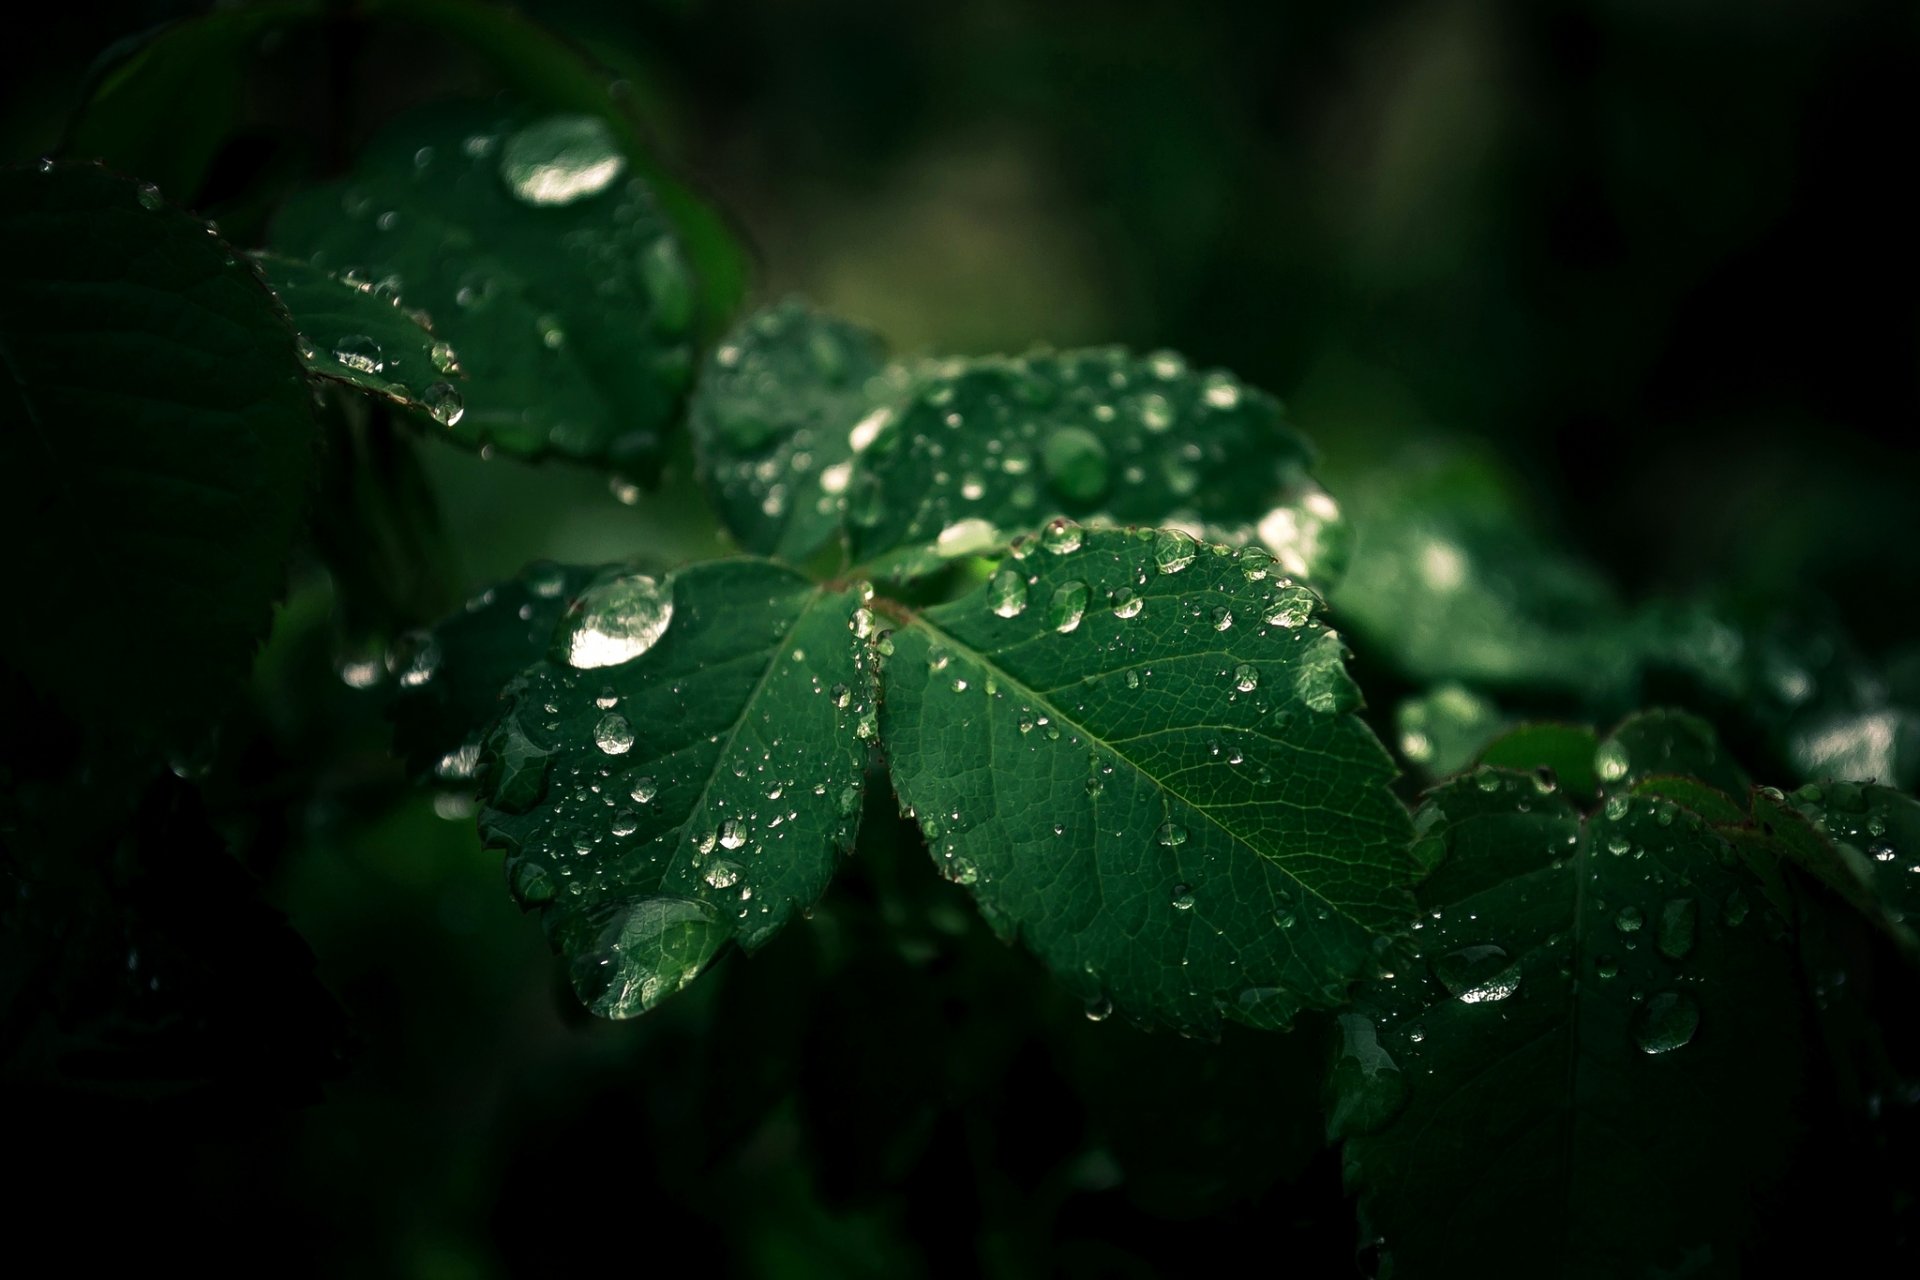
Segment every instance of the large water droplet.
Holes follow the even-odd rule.
[[[1057,632],[1070,633],[1080,625],[1090,600],[1090,588],[1086,582],[1075,580],[1064,583],[1055,589],[1048,606],[1048,622]]]
[[[1027,582],[1020,572],[1010,567],[999,569],[989,581],[987,595],[989,606],[993,613],[1003,618],[1012,618],[1023,612],[1027,604]]]
[[[701,877],[709,887],[717,889],[727,889],[738,883],[743,872],[739,865],[724,859],[718,859],[710,863]]]
[[[1140,615],[1144,606],[1144,599],[1129,588],[1122,588],[1114,592],[1112,599],[1112,610],[1115,616],[1122,619],[1130,619]]]
[[[443,426],[451,428],[459,423],[464,416],[464,401],[459,391],[448,382],[437,381],[426,388],[421,397],[421,403],[433,418]]]
[[[1689,996],[1678,992],[1660,992],[1647,999],[1632,1017],[1632,1032],[1635,1043],[1645,1053],[1655,1055],[1669,1052],[1688,1044],[1696,1033],[1700,1019],[1698,1004]]]
[[[1169,821],[1159,827],[1156,834],[1156,841],[1161,847],[1176,848],[1186,843],[1189,837],[1187,829],[1179,824]]]
[[[1077,427],[1064,427],[1051,432],[1042,445],[1042,462],[1049,480],[1060,494],[1070,502],[1087,503],[1097,501],[1107,490],[1109,483],[1108,451],[1105,442],[1089,430]]]
[[[1154,551],[1157,568],[1162,574],[1176,574],[1187,568],[1196,559],[1198,544],[1188,533],[1174,529],[1161,529],[1154,535]]]
[[[1252,692],[1257,688],[1259,681],[1259,674],[1257,669],[1250,664],[1242,663],[1235,668],[1233,676],[1236,689],[1242,692]]]
[[[627,720],[618,713],[609,713],[599,721],[594,734],[595,741],[600,750],[609,755],[621,755],[627,753],[634,746],[635,736]]]
[[[1595,770],[1602,783],[1614,783],[1623,780],[1629,771],[1630,763],[1626,747],[1616,740],[1610,740],[1599,747],[1595,759]]]
[[[1434,965],[1435,974],[1450,993],[1466,1004],[1499,1002],[1514,994],[1521,982],[1521,965],[1502,948],[1492,945],[1468,946],[1443,956]]]
[[[628,662],[648,652],[667,631],[673,615],[672,577],[657,581],[646,575],[631,573],[591,587],[575,604],[562,640],[565,660],[575,668],[592,669]]]
[[[1068,554],[1079,550],[1083,542],[1083,530],[1077,523],[1063,518],[1058,518],[1049,522],[1042,532],[1041,543],[1046,550],[1055,554]]]
[[[627,165],[606,122],[597,116],[571,115],[547,118],[508,136],[500,154],[499,173],[515,197],[531,205],[557,207],[604,192],[622,173]]]
[[[577,996],[593,1011],[609,1018],[630,1018],[652,1008],[693,981],[728,936],[713,907],[692,899],[660,897],[600,912],[567,931],[561,942],[570,956],[569,971]]]
[[[366,375],[377,375],[385,370],[385,355],[380,343],[366,334],[353,334],[342,337],[333,350],[333,357],[339,364]]]

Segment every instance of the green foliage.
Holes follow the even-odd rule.
[[[16,729],[0,753],[0,1077],[105,1131],[130,1114],[257,1131],[259,1111],[312,1097],[347,1042],[329,987],[378,1012],[396,970],[429,993],[357,1071],[412,1070],[406,1050],[437,1039],[486,1064],[444,1107],[368,1107],[396,1135],[442,1124],[465,1182],[490,1185],[550,1269],[576,1270],[565,1226],[710,1191],[731,1264],[760,1274],[907,1274],[931,1255],[922,1214],[979,1274],[1149,1274],[1149,1258],[1212,1270],[1216,1226],[1247,1225],[1297,1270],[1339,1271],[1356,1240],[1377,1275],[1735,1275],[1848,1216],[1874,1262],[1912,1263],[1920,1050],[1908,1016],[1920,967],[1920,649],[1870,647],[1797,581],[1780,600],[1752,573],[1692,595],[1574,551],[1636,533],[1585,511],[1551,525],[1518,477],[1548,468],[1488,445],[1385,446],[1314,370],[1331,468],[1267,390],[1171,351],[1104,346],[933,356],[796,298],[745,314],[748,251],[656,145],[665,94],[638,59],[607,66],[510,8],[461,0],[224,7],[121,45],[93,76],[66,134],[67,161],[0,171],[0,517],[17,562],[11,624],[0,635],[0,706]],[[378,937],[361,969],[322,971],[254,875],[325,904],[303,932]],[[474,1105],[540,1136],[540,1177],[499,1170]],[[324,122],[274,113],[283,56],[329,89]],[[401,1271],[492,1273],[405,1230]],[[532,931],[512,932],[512,900],[538,917],[570,992],[554,997]],[[554,1093],[590,1099],[591,1133],[547,1132]],[[554,507],[550,542],[498,559],[538,502]],[[1278,338],[1236,318],[1227,358]],[[1200,182],[1166,217],[1206,223]],[[439,73],[383,76],[399,49]],[[894,74],[854,39],[860,77]],[[472,1032],[485,1006],[511,1037]]]
[[[232,695],[268,622],[313,473],[314,441],[308,388],[286,315],[244,260],[200,223],[147,188],[95,168],[44,165],[38,171],[0,171],[0,449],[0,531],[21,556],[12,614],[34,620],[5,630],[4,662],[41,696],[92,733],[108,751],[191,745],[205,730],[208,710]]]

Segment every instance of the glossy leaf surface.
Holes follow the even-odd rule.
[[[1353,713],[1360,701],[1338,636],[1317,620],[1318,598],[1275,572],[1266,554],[1198,544],[1177,531],[1090,531],[1057,521],[1038,539],[1021,544],[984,586],[954,602],[900,618],[885,669],[881,732],[899,798],[918,815],[942,872],[968,886],[996,929],[1022,937],[1081,998],[1145,1022],[1208,1030],[1225,1017],[1260,1026],[1284,1026],[1298,1009],[1338,1004],[1351,980],[1369,972],[1387,936],[1404,926],[1410,910],[1407,814],[1388,788],[1394,772],[1384,749]]]
[[[554,636],[551,656],[528,669],[512,688],[512,707],[487,741],[481,823],[488,843],[507,850],[510,881],[524,905],[539,908],[582,1001],[606,1017],[632,1017],[686,986],[729,938],[751,950],[818,897],[856,829],[873,717],[858,598],[850,591],[828,591],[768,561],[738,560],[698,565],[666,579],[608,570],[574,599]]]

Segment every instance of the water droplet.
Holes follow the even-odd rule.
[[[999,570],[989,582],[987,592],[989,606],[993,613],[1003,618],[1013,618],[1023,612],[1027,604],[1027,584],[1022,574],[1013,568],[1007,567]]]
[[[658,789],[654,779],[650,776],[643,776],[635,781],[630,791],[631,798],[637,803],[648,804],[657,796]]]
[[[596,727],[594,737],[599,749],[610,755],[621,755],[631,750],[636,738],[626,718],[618,713],[610,713],[602,718]]]
[[[849,431],[849,446],[855,454],[863,453],[873,445],[893,420],[894,414],[891,408],[883,406],[875,409],[858,421]]]
[[[1109,484],[1108,450],[1105,442],[1091,431],[1078,427],[1063,427],[1051,432],[1041,447],[1042,464],[1050,481],[1063,498],[1076,503],[1092,503],[1105,494]]]
[[[1213,609],[1211,617],[1213,629],[1222,632],[1229,630],[1233,623],[1233,613],[1224,606],[1218,606]]]
[[[1312,593],[1302,588],[1290,586],[1282,589],[1268,604],[1262,618],[1267,625],[1291,629],[1301,626],[1310,619],[1314,602]]]
[[[421,397],[421,402],[433,418],[443,426],[451,428],[459,423],[464,416],[464,402],[461,393],[449,383],[444,381],[437,381],[426,388]]]
[[[840,709],[845,709],[850,705],[851,695],[849,688],[845,684],[837,683],[829,690],[829,695],[834,705]]]
[[[1222,410],[1232,409],[1240,403],[1241,391],[1230,375],[1223,372],[1215,372],[1207,375],[1203,382],[1203,397],[1207,405]]]
[[[1069,633],[1077,629],[1083,618],[1090,599],[1090,588],[1086,582],[1075,580],[1060,585],[1053,593],[1048,606],[1048,622],[1058,632]]]
[[[1595,759],[1595,769],[1600,780],[1604,783],[1616,783],[1626,777],[1630,767],[1630,763],[1626,747],[1616,740],[1609,740],[1598,749]]]
[[[717,832],[717,842],[721,847],[731,850],[736,850],[746,845],[747,839],[743,823],[739,819],[729,818],[721,822]]]
[[[992,548],[1000,539],[999,531],[991,521],[976,517],[969,517],[955,522],[943,528],[937,537],[935,550],[939,556],[949,559],[978,553]]]
[[[1188,533],[1174,529],[1161,529],[1154,535],[1154,552],[1157,569],[1163,574],[1177,574],[1191,565],[1197,554],[1198,544]]]
[[[1077,523],[1063,518],[1056,518],[1048,523],[1042,532],[1041,543],[1046,550],[1055,554],[1067,554],[1078,551],[1083,544],[1083,530]]]
[[[727,889],[738,883],[741,878],[742,870],[737,864],[720,858],[711,863],[704,872],[702,878],[707,885],[716,889]]]
[[[1110,998],[1102,995],[1088,1001],[1085,1006],[1085,1015],[1089,1021],[1100,1022],[1110,1017],[1113,1011],[1113,1004]]]
[[[366,375],[377,375],[385,370],[385,357],[381,345],[372,337],[362,334],[344,336],[333,350],[333,357],[339,364]]]
[[[1637,933],[1644,925],[1644,915],[1639,909],[1629,906],[1621,908],[1615,917],[1614,923],[1617,930],[1624,934]]]
[[[1156,834],[1157,844],[1167,848],[1177,848],[1188,841],[1188,831],[1182,825],[1169,821],[1159,827]]]
[[[693,981],[729,935],[712,906],[690,899],[658,897],[593,913],[564,929],[558,940],[569,959],[569,974],[579,999],[595,1012],[610,1018],[630,1018],[652,1008]]]
[[[1241,663],[1235,668],[1233,676],[1236,689],[1242,692],[1252,692],[1257,688],[1259,681],[1259,672],[1252,664]]]
[[[1138,408],[1141,423],[1147,431],[1158,434],[1167,430],[1174,424],[1175,416],[1171,403],[1165,396],[1157,392],[1150,392],[1140,397]]]
[[[1698,904],[1694,898],[1673,898],[1662,905],[1657,937],[1657,948],[1661,954],[1675,961],[1684,959],[1694,948],[1697,932]]]
[[[566,115],[540,121],[510,135],[501,150],[498,172],[516,198],[535,206],[565,205],[606,191],[625,169],[626,163],[606,122],[596,116]]]
[[[1597,958],[1595,969],[1597,976],[1603,980],[1610,980],[1618,975],[1619,970],[1617,961],[1612,956],[1602,955]]]
[[[1139,615],[1144,607],[1144,599],[1128,588],[1122,588],[1113,593],[1111,600],[1113,614],[1120,619],[1130,619]]]
[[[590,669],[606,667],[634,660],[651,650],[667,631],[673,615],[672,577],[657,581],[643,574],[629,574],[595,585],[585,592],[572,608],[562,641],[565,660],[575,668]]]
[[[1467,947],[1444,955],[1435,964],[1435,974],[1450,993],[1466,1004],[1499,1002],[1507,998],[1518,989],[1521,979],[1521,965],[1502,948],[1490,944]]]
[[[1650,1055],[1667,1053],[1686,1045],[1696,1034],[1700,1019],[1698,1004],[1689,996],[1678,992],[1660,992],[1647,999],[1635,1013],[1632,1022],[1632,1033],[1635,1042],[1642,1051]]]
[[[446,341],[434,341],[430,349],[430,359],[436,371],[444,375],[452,376],[460,372],[460,365],[454,348]]]
[[[141,207],[150,211],[155,211],[164,207],[165,201],[158,187],[151,183],[140,184],[137,193],[137,200]]]
[[[1183,911],[1190,910],[1196,902],[1190,885],[1180,884],[1174,887],[1171,903],[1173,909]]]

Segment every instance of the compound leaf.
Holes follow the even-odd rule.
[[[855,832],[874,721],[859,599],[855,592],[827,590],[770,561],[732,560],[697,565],[665,579],[610,570],[574,598],[554,635],[552,656],[528,668],[511,689],[511,707],[489,736],[483,768],[482,834],[507,852],[510,881],[524,905],[539,908],[582,1001],[607,1017],[636,1016],[689,983],[729,938],[752,950],[818,897]]]
[[[955,602],[900,617],[883,677],[882,736],[899,799],[918,814],[938,865],[970,890],[998,930],[1019,934],[1081,998],[1145,1022],[1209,1031],[1225,1017],[1260,1026],[1284,1026],[1300,1008],[1337,1005],[1351,980],[1369,972],[1386,939],[1410,918],[1409,818],[1388,787],[1395,773],[1385,750],[1353,713],[1360,701],[1338,636],[1316,620],[1318,598],[1275,572],[1266,554],[1200,544],[1179,531],[1090,531],[1056,520],[1038,541],[1020,542],[988,583]]]

